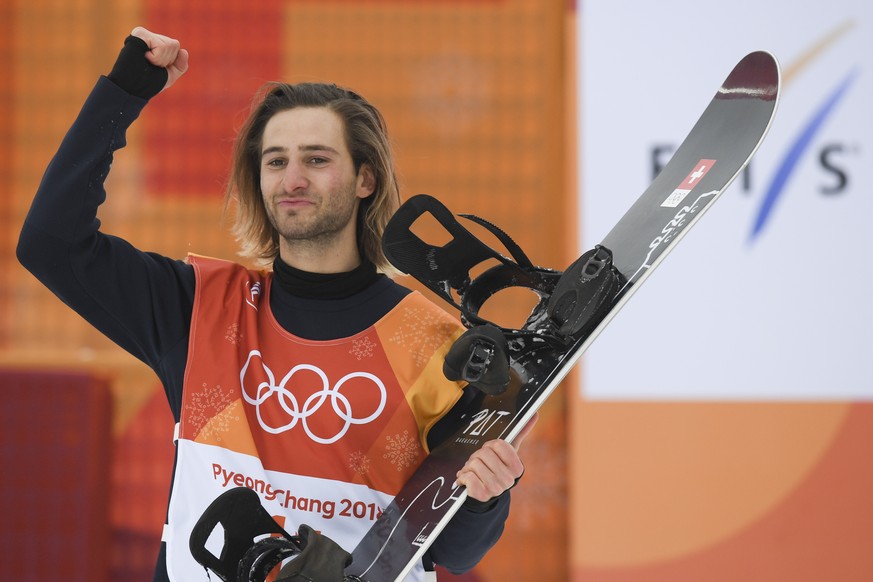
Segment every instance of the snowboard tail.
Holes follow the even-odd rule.
[[[633,293],[737,176],[757,150],[772,121],[780,93],[780,66],[770,53],[754,51],[736,65],[668,164],[596,248],[586,253],[563,272],[535,266],[511,238],[490,222],[466,214],[461,216],[487,229],[504,245],[510,256],[502,255],[471,234],[442,204],[427,196],[415,196],[402,206],[386,229],[382,244],[387,257],[397,268],[409,274],[460,311],[462,322],[474,333],[447,364],[447,377],[470,381],[479,390],[462,415],[462,422],[448,439],[434,449],[352,553],[353,562],[345,571],[367,581],[401,580],[414,567],[467,497],[463,488],[454,486],[454,476],[473,452],[494,438],[512,441]],[[541,297],[521,329],[503,328],[479,316],[480,309],[491,296],[506,288],[521,286],[532,290]],[[441,246],[426,243],[412,232],[412,226],[427,212],[450,234],[452,240]],[[475,278],[470,273],[486,260],[498,263]],[[496,328],[506,339],[502,343],[489,328]]]

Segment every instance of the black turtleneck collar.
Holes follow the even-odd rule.
[[[372,262],[365,258],[359,266],[350,272],[325,274],[302,271],[289,265],[277,257],[273,266],[276,283],[291,295],[307,299],[343,299],[359,293],[377,281],[380,276]]]

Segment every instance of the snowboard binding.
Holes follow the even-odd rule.
[[[195,560],[225,582],[264,582],[272,570],[281,563],[292,558],[278,573],[276,582],[315,580],[327,582],[359,582],[357,576],[344,576],[343,569],[351,563],[351,556],[332,540],[316,532],[306,525],[301,525],[299,535],[292,536],[276,523],[263,507],[256,492],[243,486],[225,492],[210,504],[196,524],[189,539],[189,548]],[[206,542],[219,523],[224,529],[224,545],[219,557],[206,548]]]
[[[227,491],[212,502],[207,508],[194,527],[189,540],[189,548],[196,561],[216,574],[224,582],[250,581],[250,576],[240,577],[243,560],[261,536],[278,534],[289,540],[293,537],[277,524],[262,506],[257,493],[247,488],[236,488]],[[207,541],[214,530],[220,523],[224,532],[224,545],[218,557],[206,548]]]
[[[613,265],[612,253],[601,245],[583,255],[564,272],[535,266],[519,246],[503,231],[488,221],[469,214],[458,215],[488,230],[510,252],[508,258],[483,242],[462,225],[442,203],[429,195],[418,195],[411,198],[399,208],[386,227],[382,243],[384,254],[397,269],[412,276],[460,311],[461,319],[468,331],[457,340],[446,357],[444,371],[448,379],[466,381],[486,394],[501,394],[510,382],[510,352],[513,345],[528,351],[546,347],[564,350],[592,330],[617,300],[627,281]],[[521,329],[502,327],[479,316],[480,310],[489,299],[499,292],[512,287],[528,288],[540,297]],[[430,214],[452,238],[442,246],[430,245],[414,233],[411,228],[424,214]],[[486,262],[498,263],[474,277],[472,271]]]
[[[598,244],[594,249],[586,252],[570,265],[559,280],[549,298],[546,309],[554,332],[561,338],[576,338],[589,333],[602,319],[614,303],[614,300],[626,281],[613,265],[612,251]]]
[[[454,381],[463,380],[478,388],[484,393],[494,395],[502,393],[508,387],[510,379],[508,354],[509,350],[506,336],[495,325],[485,324],[470,329],[454,342],[444,360],[443,372],[448,379]]]

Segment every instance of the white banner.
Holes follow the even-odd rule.
[[[873,204],[870,151],[873,147],[873,4],[856,0],[805,3],[788,0],[739,0],[732,2],[595,0],[582,2],[579,15],[580,217],[584,250],[598,243],[669,159],[736,62],[752,50],[770,50],[782,64],[783,96],[770,132],[750,166],[662,264],[593,345],[583,360],[583,395],[591,400],[837,400],[873,398],[873,374],[867,361],[873,347],[873,303],[870,298]]]

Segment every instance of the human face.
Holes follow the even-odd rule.
[[[280,255],[288,264],[322,272],[331,267],[346,269],[354,268],[359,261],[356,237],[356,215],[360,200],[372,195],[374,187],[373,174],[365,164],[359,172],[355,172],[353,160],[346,144],[343,119],[326,107],[298,107],[277,113],[265,125],[261,148],[260,185],[267,214],[280,235]],[[301,254],[320,255],[316,269],[311,265],[300,266]],[[323,262],[328,254],[331,258],[331,266]]]

